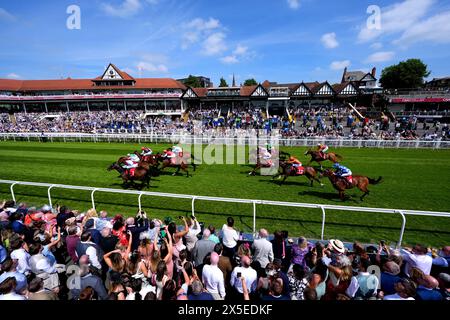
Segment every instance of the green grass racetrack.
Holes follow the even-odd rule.
[[[325,187],[310,187],[306,178],[302,177],[289,178],[281,188],[268,176],[247,176],[251,167],[247,165],[200,165],[192,177],[172,176],[173,168],[152,180],[149,191],[227,197],[311,203],[450,212],[450,150],[341,148],[335,151],[344,157],[342,163],[352,169],[354,174],[360,174],[375,178],[383,175],[383,183],[369,186],[371,192],[362,203],[359,199],[360,191],[352,188],[348,193],[354,197],[343,203],[327,179],[323,179]],[[118,143],[47,143],[2,141],[0,145],[0,179],[112,188],[122,188],[117,172],[109,172],[105,169],[120,156],[139,149],[141,145]],[[401,223],[401,216],[377,213],[327,211],[325,238],[338,238],[349,241],[378,242],[381,238],[391,243],[398,240]],[[304,235],[311,238],[320,238],[322,213],[317,209],[311,209],[257,206],[257,228],[266,227],[270,232],[287,229],[292,236]],[[450,218],[408,216],[403,244],[421,243],[438,246],[450,244]],[[196,214],[200,220],[220,228],[229,214],[235,217],[237,227],[248,233],[252,228],[252,206],[248,204],[197,201]],[[191,204],[190,200],[149,197],[143,197],[143,207],[151,217],[179,216],[190,213]],[[134,215],[137,209],[137,196],[97,193],[96,198],[97,210],[107,210],[112,215],[118,213]],[[90,206],[90,192],[52,189],[53,203],[65,204],[74,209],[87,210]],[[47,189],[38,187],[15,186],[17,201],[39,206],[47,203]],[[308,159],[303,154],[306,148],[282,148],[306,163]],[[0,184],[0,198],[10,199],[9,185]],[[168,145],[149,145],[155,152],[161,151]]]

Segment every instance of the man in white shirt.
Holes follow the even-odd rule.
[[[227,224],[224,224],[222,228],[222,242],[224,246],[224,250],[223,255],[227,256],[231,259],[233,258],[235,253],[235,249],[237,245],[237,241],[239,240],[239,235],[237,231],[233,228],[234,224],[234,220],[232,217],[228,217],[227,220]]]
[[[224,277],[222,271],[218,268],[219,256],[216,252],[212,252],[210,258],[211,265],[205,265],[202,272],[202,279],[206,289],[214,298],[216,300],[224,300],[225,296]]]
[[[267,240],[268,235],[268,231],[265,229],[261,229],[259,232],[259,239],[254,240],[252,247],[253,251],[254,249],[254,254],[253,259],[261,264],[261,268],[266,268],[267,264],[273,261],[274,257],[273,251],[273,247],[271,242]]]
[[[249,293],[256,291],[257,281],[257,273],[250,265],[250,258],[244,255],[241,259],[241,266],[235,267],[231,275],[230,283],[232,287],[234,287],[239,293],[243,293],[241,277],[245,278],[247,289]]]
[[[401,251],[402,256],[405,263],[405,272],[409,277],[411,268],[415,267],[423,271],[426,275],[430,275],[433,260],[432,257],[427,255],[427,248],[421,245],[417,245],[410,251],[403,249]]]

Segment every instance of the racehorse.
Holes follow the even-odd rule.
[[[186,172],[186,176],[189,177],[189,173],[188,168],[189,164],[189,160],[192,160],[191,164],[195,172],[197,164],[194,163],[195,159],[193,155],[187,152],[183,152],[181,157],[177,154],[173,162],[172,159],[171,159],[163,157],[163,155],[159,153],[156,155],[156,159],[161,162],[162,162],[162,166],[160,170],[161,171],[168,167],[173,167],[177,168],[176,172],[172,174],[174,176],[179,173],[180,169]]]
[[[305,166],[304,169],[303,174],[298,174],[296,169],[292,164],[282,161],[280,163],[280,167],[281,171],[277,175],[273,176],[273,179],[278,178],[276,179],[280,179],[283,175],[283,179],[280,183],[280,187],[283,184],[286,179],[290,176],[306,176],[309,180],[312,188],[313,184],[314,181],[318,182],[321,186],[323,186],[322,182],[317,178],[318,174],[316,170],[312,167],[308,166]]]
[[[352,183],[350,184],[345,178],[337,176],[332,170],[326,169],[323,173],[324,176],[328,177],[333,186],[339,193],[340,198],[343,202],[345,199],[345,189],[351,189],[356,187],[364,193],[360,198],[361,202],[365,196],[369,194],[368,185],[370,184],[374,185],[380,183],[382,179],[381,175],[378,179],[372,179],[366,176],[354,175],[352,177]]]
[[[320,151],[312,150],[310,149],[303,154],[305,155],[311,155],[311,160],[306,164],[309,165],[313,162],[317,162],[320,166],[321,170],[322,168],[323,170],[321,162],[324,161],[328,160],[334,163],[341,161],[343,157],[335,153],[331,152],[327,153],[322,156]]]
[[[118,171],[123,181],[123,186],[126,187],[129,182],[134,183],[136,182],[134,181],[141,181],[141,184],[137,186],[139,187],[137,188],[141,189],[145,186],[149,187],[150,183],[150,171],[142,166],[137,166],[139,167],[135,168],[134,175],[130,176],[125,169],[120,166],[117,162],[112,163],[107,169],[109,171],[114,170]]]
[[[159,166],[159,162],[156,155],[143,156],[136,151],[133,153],[138,156],[140,160],[139,165],[140,166],[148,170],[150,170],[151,176],[155,176],[154,177],[159,175],[159,171],[158,166]]]
[[[260,158],[257,159],[257,160],[255,168],[250,172],[249,171],[249,175],[255,176],[256,175],[256,171],[260,169],[261,168],[269,168],[270,166],[270,164],[268,162]],[[279,155],[278,159],[280,162],[285,161],[290,157],[290,154],[286,152],[281,151],[280,150],[278,155]],[[275,159],[272,159],[272,162],[275,162]],[[254,158],[253,156],[252,161],[254,161],[255,157]]]

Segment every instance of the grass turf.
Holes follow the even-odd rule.
[[[375,178],[382,175],[384,180],[380,185],[370,185],[371,193],[362,202],[358,199],[361,192],[356,189],[349,190],[350,200],[342,202],[328,180],[323,179],[325,187],[310,187],[305,177],[290,177],[281,188],[267,176],[248,177],[247,173],[252,169],[249,165],[200,165],[192,177],[172,176],[173,169],[167,169],[167,173],[152,179],[150,191],[212,196],[342,205],[378,207],[419,210],[444,211],[450,212],[450,150],[341,148],[335,151],[344,156],[342,163],[351,168],[354,174],[362,174]],[[112,188],[121,188],[121,182],[116,172],[107,172],[105,168],[120,156],[140,148],[138,144],[110,143],[49,143],[0,141],[0,175],[2,179]],[[337,237],[344,240],[370,242],[382,239],[393,242],[398,240],[401,218],[392,214],[327,211],[325,238]],[[322,213],[317,209],[310,209],[264,206],[257,206],[257,228],[265,227],[271,232],[278,230],[288,230],[291,235],[302,235],[320,239]],[[450,243],[450,218],[407,216],[406,230],[403,242],[410,244],[418,242],[430,245],[442,245]],[[237,228],[247,232],[252,230],[252,206],[248,204],[197,201],[196,213],[200,221],[220,227],[229,215],[235,216]],[[153,217],[177,216],[190,213],[190,200],[149,197],[143,197],[143,208]],[[97,210],[108,210],[111,214],[120,213],[133,216],[137,209],[137,196],[96,193]],[[53,205],[57,202],[81,210],[90,208],[90,192],[52,189]],[[25,201],[34,205],[41,205],[47,202],[46,188],[23,186],[15,186],[17,202]],[[303,154],[306,148],[282,148],[306,163],[307,159]],[[0,198],[10,198],[9,186],[0,184]],[[163,150],[167,145],[152,144],[154,152]]]

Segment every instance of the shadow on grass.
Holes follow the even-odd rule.
[[[277,179],[264,180],[260,179],[259,182],[263,182],[272,184],[277,185],[282,187],[285,186],[303,186],[310,187],[310,183],[305,177],[305,181],[286,180],[281,184],[282,179],[279,180]]]
[[[336,192],[324,192],[316,191],[310,190],[312,191],[305,191],[297,193],[301,196],[311,196],[321,198],[326,200],[335,202],[344,205],[349,202],[360,203],[362,203],[361,202],[358,195],[354,195],[346,194],[346,198],[343,202],[339,197],[339,194]]]

